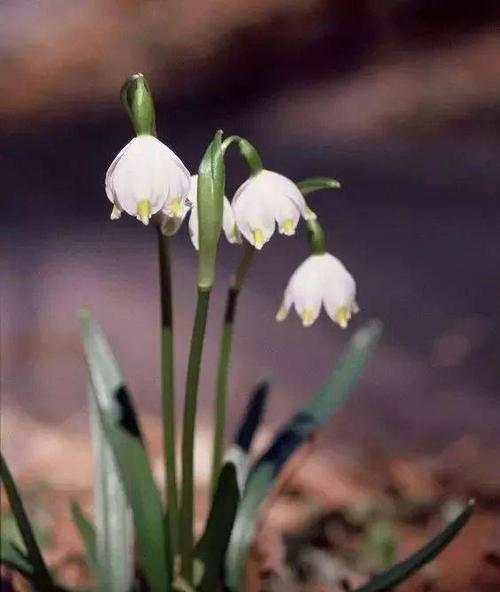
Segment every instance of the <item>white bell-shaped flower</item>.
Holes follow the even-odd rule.
[[[287,285],[284,295],[283,301],[276,318],[280,321],[285,320],[292,305],[302,320],[304,326],[311,326],[319,315],[322,304],[331,319],[342,327],[346,328],[351,315],[360,311],[356,302],[356,285],[352,276],[338,259],[329,253],[310,255],[293,273]]]
[[[111,219],[120,218],[122,210],[135,217],[147,225],[150,217],[160,211],[174,218],[182,217],[183,202],[190,189],[190,176],[188,171],[174,152],[152,135],[139,135],[133,139],[121,150],[108,169],[105,181],[106,194],[113,205]]]
[[[315,219],[315,214],[307,206],[303,196],[295,183],[283,175],[264,169],[244,183],[237,191],[233,199],[232,204],[237,226],[245,238],[259,250],[273,235],[277,222],[279,232],[289,236],[294,234],[301,215],[304,219]]]
[[[199,250],[199,225],[198,216],[197,193],[197,184],[198,176],[194,174],[191,178],[191,185],[188,197],[188,201],[191,205],[191,209],[189,221],[189,232],[191,240],[196,250]],[[228,199],[224,195],[223,212],[223,230],[227,240],[231,243],[241,243],[241,237],[236,224],[232,207]]]

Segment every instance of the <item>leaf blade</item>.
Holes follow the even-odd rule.
[[[380,338],[382,329],[381,324],[376,321],[367,324],[356,332],[327,382],[309,401],[284,427],[278,434],[270,446],[253,467],[248,478],[236,519],[228,551],[226,565],[228,587],[234,591],[238,590],[245,567],[246,559],[253,535],[253,527],[258,512],[276,477],[288,459],[314,430],[321,426],[336,410],[349,394],[365,368]]]
[[[313,192],[325,189],[337,189],[341,187],[340,182],[332,178],[326,177],[318,177],[306,179],[297,183],[297,185],[302,194],[305,196]]]
[[[33,581],[35,581],[39,590],[49,592],[53,591],[55,587],[36,540],[22,501],[11,473],[7,464],[2,454],[0,452],[0,479],[3,483],[12,511],[14,515],[26,549],[26,554],[33,569]]]
[[[212,592],[216,587],[221,575],[226,552],[233,526],[240,497],[237,479],[237,470],[233,463],[227,462],[222,467],[205,530],[198,546],[198,556],[204,566],[204,573],[199,588],[200,592]]]
[[[366,584],[353,590],[352,592],[384,592],[392,589],[434,558],[455,538],[467,523],[475,507],[475,503],[470,500],[463,511],[442,530],[427,543],[405,560],[397,564],[391,568],[377,575]]]
[[[117,365],[105,338],[97,323],[87,315],[81,318],[82,337],[95,401],[105,437],[112,451],[125,493],[132,512],[140,561],[151,589],[156,590],[166,589],[170,586],[172,575],[172,560],[169,544],[170,539],[165,531],[162,502],[154,480],[135,412],[126,387],[120,382],[121,376],[116,373]],[[103,390],[103,384],[113,384],[115,389],[110,398]],[[105,379],[111,375],[115,382],[107,383]]]
[[[85,515],[80,506],[77,502],[72,501],[70,506],[73,522],[78,531],[85,550],[88,563],[90,568],[97,577],[98,562],[97,555],[96,534],[94,526],[91,522]]]

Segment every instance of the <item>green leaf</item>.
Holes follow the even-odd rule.
[[[104,433],[100,414],[94,396],[90,395],[89,411],[94,461],[94,490],[96,525],[96,542],[98,562],[95,573],[98,592],[120,592],[131,589],[134,578],[133,543],[133,528],[131,511],[114,455],[109,443]],[[106,408],[113,405],[113,397],[122,380],[117,367],[113,377],[109,368],[107,389],[103,389],[101,395],[102,403]]]
[[[94,483],[96,550],[97,562],[95,566],[96,586],[98,592],[119,592],[130,589],[134,580],[133,535],[132,517],[126,494],[113,452],[105,436],[100,415],[95,398],[103,408],[112,410],[115,403],[115,396],[124,383],[117,362],[101,333],[100,338],[94,340],[93,348],[86,353],[89,360],[92,355],[94,371],[92,379],[92,383],[95,393],[91,393],[89,400],[89,413],[94,463]],[[82,319],[82,327],[87,317],[83,312]]]
[[[27,579],[31,580],[33,577],[34,570],[29,560],[22,551],[11,541],[3,537],[0,540],[0,563],[8,567],[16,570]]]
[[[269,384],[268,380],[261,380],[255,387],[251,394],[249,402],[235,436],[234,443],[247,453],[250,451],[254,436],[261,422],[262,417],[265,410],[269,389]]]
[[[26,551],[26,556],[33,569],[33,580],[36,584],[36,588],[42,592],[52,592],[55,588],[52,579],[37,543],[35,537],[13,478],[1,452],[0,455],[0,478],[4,485],[11,509],[16,519]]]
[[[474,502],[471,500],[462,512],[431,540],[417,551],[405,560],[397,564],[388,570],[377,575],[366,584],[352,591],[354,592],[383,592],[392,589],[406,579],[439,554],[458,534],[468,521],[474,509]]]
[[[231,462],[223,464],[204,533],[197,547],[197,554],[204,567],[202,579],[199,588],[200,592],[213,592],[221,578],[225,555],[231,534],[239,501],[239,492],[236,475],[236,468]]]
[[[84,348],[97,409],[100,416],[105,437],[111,448],[128,501],[132,511],[140,563],[151,590],[165,590],[170,586],[172,574],[172,559],[169,546],[170,537],[166,534],[161,498],[155,483],[135,413],[126,388],[123,384],[116,386],[111,398],[106,387],[113,383],[110,379],[117,366],[109,346],[97,324],[87,315],[82,315],[81,326]],[[123,536],[123,533],[115,533],[115,536]]]
[[[88,564],[91,570],[93,571],[97,579],[98,563],[96,545],[96,535],[94,526],[91,522],[85,515],[77,502],[73,501],[71,504],[71,512],[73,521],[78,531],[85,550]]]
[[[242,493],[248,476],[250,462],[249,454],[255,434],[261,422],[265,409],[269,388],[269,381],[263,380],[257,384],[252,393],[249,402],[235,436],[233,444],[226,452],[224,459],[227,462],[232,462],[236,468],[238,485]]]
[[[228,551],[226,563],[227,586],[235,592],[239,589],[253,535],[253,531],[259,510],[275,479],[286,462],[311,434],[330,418],[351,391],[358,380],[371,356],[380,337],[382,328],[379,322],[373,321],[357,331],[350,341],[347,349],[341,357],[328,381],[290,421],[280,431],[268,449],[251,470],[239,508]]]
[[[198,286],[203,289],[210,289],[214,280],[217,247],[222,229],[223,207],[225,176],[224,156],[221,143],[222,131],[219,130],[205,152],[199,167],[197,187],[198,219],[199,223]]]
[[[316,191],[324,189],[337,189],[341,187],[340,182],[332,178],[324,177],[318,177],[316,178],[311,178],[298,182],[297,185],[301,192],[304,196]]]

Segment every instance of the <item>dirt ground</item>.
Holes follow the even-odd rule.
[[[252,575],[260,574],[262,589],[273,592],[346,590],[365,581],[368,575],[409,554],[440,528],[462,501],[476,499],[477,509],[465,529],[443,554],[401,587],[403,591],[436,592],[492,592],[500,589],[500,476],[497,451],[485,451],[473,438],[464,438],[438,455],[395,455],[374,446],[360,450],[327,450],[318,439],[309,442],[289,464],[264,509],[250,565]],[[92,465],[87,435],[68,426],[57,429],[24,416],[9,414],[5,417],[11,429],[2,435],[4,452],[12,466],[44,549],[47,560],[61,580],[69,585],[90,585],[80,542],[69,512],[69,500],[77,499],[88,512],[92,513],[92,494],[89,487],[92,477]],[[199,432],[197,460],[199,472],[197,527],[201,529],[206,511],[208,472],[204,470],[208,463],[203,451],[209,448],[209,430]],[[160,429],[156,419],[147,417],[144,423],[156,477],[161,482],[162,470]],[[6,501],[2,495],[3,534],[16,535]],[[29,444],[19,443],[18,433],[31,433]],[[261,448],[270,435],[264,432],[259,437]]]

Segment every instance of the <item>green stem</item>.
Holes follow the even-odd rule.
[[[326,243],[325,234],[319,222],[315,219],[313,220],[307,220],[307,230],[308,238],[311,254],[316,255],[320,255],[326,252]]]
[[[158,227],[158,247],[161,305],[161,368],[162,404],[165,474],[165,489],[167,493],[167,502],[169,525],[171,540],[172,554],[175,558],[178,548],[179,524],[176,470],[175,407],[174,370],[174,352],[173,329],[171,265],[169,242],[168,237],[164,236]]]
[[[220,344],[218,366],[216,379],[215,418],[215,425],[213,447],[211,483],[212,495],[215,491],[223,459],[224,435],[228,377],[228,372],[233,339],[234,321],[239,294],[251,263],[255,249],[246,242],[241,260],[231,281],[227,297],[224,318],[224,322]]]
[[[240,153],[245,160],[250,170],[251,177],[257,174],[263,169],[263,163],[257,151],[253,145],[245,139],[237,135],[233,135],[225,139],[221,146],[223,155],[231,144],[236,143],[238,146]]]
[[[53,592],[55,587],[40,551],[28,518],[11,473],[2,455],[0,453],[0,479],[3,484],[9,502],[26,549],[26,553],[32,565],[37,589],[43,592]]]
[[[180,548],[182,563],[181,571],[183,577],[192,584],[192,572],[193,560],[192,556],[193,542],[194,473],[194,441],[198,388],[202,353],[209,306],[210,290],[198,287],[198,294],[195,318],[193,328],[187,373],[185,395],[182,443],[182,502],[180,518]]]

